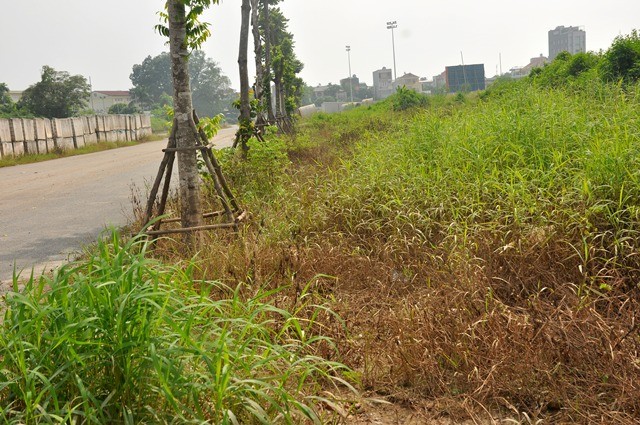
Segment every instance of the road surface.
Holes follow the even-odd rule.
[[[139,189],[144,196],[156,175],[163,155],[162,150],[167,145],[165,141],[144,143],[134,146],[32,164],[0,168],[0,283],[12,279],[14,267],[27,278],[33,268],[37,275],[73,257],[83,246],[94,241],[105,228],[125,225],[133,215],[131,197],[133,187]],[[231,146],[236,129],[232,127],[220,131],[214,140],[217,148]]]

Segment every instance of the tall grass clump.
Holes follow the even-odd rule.
[[[51,277],[30,278],[24,289],[7,293],[0,333],[0,417],[4,423],[91,423],[96,424],[133,423],[321,423],[316,405],[323,398],[316,396],[320,385],[341,381],[338,375],[344,366],[316,357],[315,346],[331,342],[312,332],[313,321],[275,307],[266,300],[275,293],[255,289],[252,297],[241,297],[239,289],[231,290],[213,282],[193,282],[190,277],[192,265],[169,268],[147,257],[147,243],[139,238],[124,242],[114,232],[108,239],[99,243],[96,252],[83,261],[62,267]],[[215,299],[208,295],[213,290],[219,296]]]

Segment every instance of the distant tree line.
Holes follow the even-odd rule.
[[[193,101],[193,105],[199,116],[213,117],[221,113],[226,115],[227,119],[233,119],[229,113],[232,108],[232,104],[236,97],[234,90],[230,87],[231,81],[222,71],[220,67],[201,50],[194,50],[189,57],[188,64]],[[141,64],[134,65],[130,78],[133,85],[132,94],[138,104],[147,110],[155,111],[154,115],[163,114],[163,106],[173,106],[173,83],[171,71],[171,59],[169,53],[164,52],[156,56],[145,58]]]
[[[64,118],[77,115],[87,108],[88,100],[90,96],[90,86],[85,77],[78,75],[71,75],[67,72],[57,71],[53,68],[48,66],[43,66],[40,81],[30,86],[24,91],[20,100],[16,104],[9,96],[9,89],[6,84],[0,82],[0,117],[31,117]]]
[[[617,37],[607,51],[599,53],[592,52],[572,54],[565,52],[560,53],[553,61],[542,68],[533,69],[529,78],[539,84],[552,87],[563,85],[574,82],[587,81],[596,79],[606,82],[621,83],[627,85],[637,83],[640,79],[640,34],[635,30],[630,34]]]

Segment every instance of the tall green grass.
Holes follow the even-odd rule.
[[[99,243],[96,252],[83,261],[62,267],[51,277],[30,278],[24,289],[7,293],[3,323],[0,327],[0,419],[5,423],[84,423],[101,424],[124,423],[288,423],[321,422],[316,407],[320,385],[344,383],[339,376],[345,366],[321,359],[314,354],[316,345],[332,342],[314,333],[314,321],[298,317],[269,303],[277,291],[258,291],[248,299],[240,296],[240,288],[231,290],[213,282],[194,282],[190,277],[194,265],[167,267],[147,257],[145,240],[135,238],[125,242],[115,233]],[[219,295],[215,299],[210,295],[212,291]]]
[[[506,246],[512,236],[546,228],[558,234],[581,252],[597,249],[602,256],[617,247],[619,259],[630,260],[632,242],[637,237],[640,194],[640,119],[637,113],[640,99],[638,86],[628,88],[596,82],[576,88],[551,89],[537,86],[525,81],[498,88],[480,98],[475,97],[464,103],[439,104],[389,119],[388,129],[381,132],[362,131],[354,143],[354,152],[322,187],[327,208],[321,207],[327,220],[310,223],[320,231],[324,227],[361,236],[364,244],[374,245],[379,238],[387,242],[395,238],[401,247],[409,233],[432,243],[447,239],[464,248],[471,235],[481,239],[486,232],[501,236]],[[331,127],[334,138],[346,129],[360,126],[361,116],[335,117],[332,126],[325,122],[333,118],[316,119],[307,125],[315,132],[320,125]],[[370,121],[390,115],[381,107],[368,113]]]

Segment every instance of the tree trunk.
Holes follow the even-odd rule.
[[[257,120],[259,124],[263,124],[263,96],[264,74],[262,57],[263,53],[262,43],[260,35],[259,24],[259,0],[251,0],[251,23],[254,42],[254,49],[256,72],[256,78],[254,90],[254,95],[260,108]]]
[[[202,212],[200,200],[200,182],[197,164],[196,150],[197,136],[193,131],[191,122],[193,108],[188,69],[188,58],[189,54],[186,42],[186,15],[184,2],[178,0],[169,0],[167,6],[169,18],[170,50],[172,68],[174,109],[175,121],[174,119],[179,177],[180,211],[183,229],[202,225]],[[196,240],[192,233],[187,233],[185,241],[193,247]]]
[[[242,0],[241,11],[242,16],[241,23],[241,28],[239,52],[238,60],[240,77],[240,112],[239,127],[236,139],[240,141],[242,149],[245,153],[248,149],[247,142],[250,136],[250,128],[251,124],[249,90],[250,90],[248,72],[248,47],[249,29],[250,13],[251,11],[250,0]]]
[[[263,0],[263,14],[264,26],[265,48],[265,59],[264,92],[264,96],[267,107],[268,119],[270,123],[275,122],[275,117],[273,109],[271,89],[271,42],[269,8],[269,0]]]
[[[282,118],[284,116],[283,112],[282,97],[282,76],[279,70],[277,68],[274,73],[275,75],[274,81],[275,85],[275,97],[276,107],[275,112],[278,119]]]

